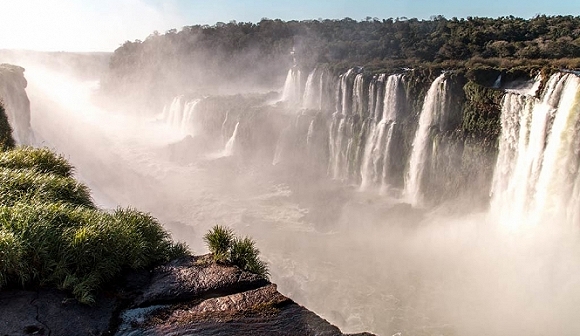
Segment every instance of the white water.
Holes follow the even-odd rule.
[[[195,135],[195,109],[197,105],[202,99],[197,99],[190,101],[184,101],[184,96],[179,96],[174,98],[170,106],[164,106],[163,117],[166,122],[177,131],[181,132],[182,135]]]
[[[412,144],[412,148],[408,171],[405,180],[405,186],[403,194],[407,201],[414,206],[421,206],[423,199],[422,180],[425,166],[429,153],[431,143],[430,130],[434,123],[445,109],[446,89],[445,75],[441,74],[431,85],[424,100],[423,107],[420,115],[418,127]]]
[[[361,168],[361,173],[362,181],[360,186],[361,190],[365,190],[374,185],[378,185],[384,190],[388,187],[389,183],[388,179],[389,173],[388,167],[391,159],[390,152],[392,139],[398,108],[397,104],[399,87],[401,81],[402,75],[392,75],[387,78],[384,91],[383,108],[381,118],[377,122],[372,124],[366,143],[365,151]]]
[[[282,92],[281,101],[287,102],[293,104],[299,104],[301,99],[301,71],[295,68],[291,68],[288,72],[284,85]]]
[[[569,218],[577,217],[577,208],[569,207],[569,200],[578,197],[574,193],[574,187],[578,174],[578,144],[580,140],[578,130],[579,78],[573,75],[554,74],[548,81],[540,99],[514,93],[507,93],[502,104],[502,133],[500,139],[499,152],[493,180],[491,207],[492,211],[505,226],[511,229],[517,229],[519,225],[532,225],[557,218],[564,222]]]
[[[349,194],[342,189],[328,186],[321,180],[301,182],[300,188],[262,167],[231,164],[234,160],[209,160],[183,165],[167,159],[163,154],[166,145],[179,139],[172,128],[165,123],[139,119],[101,110],[89,104],[90,87],[52,73],[41,74],[30,67],[27,73],[34,131],[49,145],[70,158],[80,175],[96,192],[97,201],[114,208],[117,204],[133,206],[152,213],[164,223],[181,222],[191,230],[174,229],[174,238],[187,240],[196,253],[205,253],[201,238],[208,228],[218,223],[229,225],[241,234],[253,236],[272,270],[272,278],[282,292],[348,332],[369,331],[382,335],[576,335],[580,333],[576,310],[580,303],[580,251],[576,237],[560,230],[559,220],[548,221],[546,230],[521,229],[508,236],[496,231],[495,220],[485,212],[460,217],[442,208],[413,220],[413,209],[392,210],[386,200],[369,198],[363,193]],[[577,132],[570,132],[577,111],[578,80],[572,77],[563,87],[552,130],[562,130],[559,139],[544,150],[554,158],[552,173],[538,179],[555,188],[565,178],[572,196],[569,200],[569,210],[578,200],[578,175],[558,178],[557,173],[573,161],[574,143]],[[336,120],[336,129],[344,118]],[[320,211],[323,216],[311,217]]]
[[[226,144],[223,152],[223,156],[231,156],[235,153],[237,136],[238,132],[238,129],[240,122],[237,122],[233,131],[232,135]]]

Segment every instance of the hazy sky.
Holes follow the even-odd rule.
[[[0,0],[0,48],[12,48],[42,50],[88,51],[112,51],[127,40],[143,39],[156,29],[162,33],[169,29],[196,24],[213,24],[218,21],[227,22],[232,20],[257,22],[263,17],[290,20],[295,19],[340,18],[348,17],[359,20],[368,16],[382,18],[408,17],[427,18],[433,15],[443,15],[448,18],[455,17],[478,16],[494,17],[511,15],[528,18],[538,14],[549,14],[580,15],[580,0],[574,0],[473,0],[469,1],[451,0],[263,0]]]

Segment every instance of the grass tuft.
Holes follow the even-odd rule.
[[[204,240],[213,256],[214,260],[218,262],[227,262],[229,257],[229,251],[231,246],[234,239],[234,235],[232,230],[224,226],[216,225],[204,236]]]
[[[20,147],[16,149],[0,153],[0,167],[12,169],[33,169],[40,173],[54,174],[63,177],[71,177],[73,174],[73,168],[63,156],[56,154],[46,148]]]
[[[233,264],[244,270],[258,275],[266,279],[269,277],[269,270],[266,263],[259,259],[260,251],[256,248],[255,243],[251,238],[246,237],[242,239],[236,237],[231,229],[222,226],[216,225],[203,237],[213,257],[214,261]]]

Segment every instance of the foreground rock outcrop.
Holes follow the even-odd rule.
[[[150,272],[145,271],[127,274],[122,284],[105,292],[98,299],[96,304],[90,307],[79,303],[65,294],[55,290],[40,289],[35,291],[7,290],[0,292],[0,335],[49,335],[53,336],[100,335],[299,335],[343,335],[338,328],[278,292],[275,285],[256,275],[243,271],[236,267],[217,264],[208,255],[180,259],[159,267]]]

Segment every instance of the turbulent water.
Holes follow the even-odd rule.
[[[265,160],[244,159],[249,138],[264,129],[251,129],[255,114],[246,119],[229,112],[216,122],[216,146],[202,146],[195,141],[203,131],[202,100],[177,99],[169,103],[161,117],[142,117],[101,109],[90,102],[98,83],[81,82],[41,68],[27,67],[32,113],[32,126],[40,145],[49,146],[68,157],[77,168],[77,174],[94,190],[97,203],[106,207],[133,206],[153,213],[172,230],[175,238],[187,241],[196,253],[206,252],[201,236],[214,224],[225,224],[256,239],[279,290],[348,332],[369,331],[384,335],[574,335],[580,333],[580,323],[575,312],[580,303],[580,251],[575,232],[579,219],[580,193],[579,152],[580,79],[573,74],[557,74],[548,79],[538,98],[518,92],[506,92],[502,105],[502,127],[493,179],[488,186],[492,193],[489,210],[456,211],[471,205],[457,200],[432,208],[413,208],[423,202],[422,170],[438,153],[432,137],[446,117],[446,76],[438,76],[433,82],[416,117],[404,115],[404,74],[365,76],[356,68],[334,78],[320,68],[303,77],[297,69],[290,70],[278,104],[291,106],[269,144]],[[301,147],[320,164],[323,176],[315,174],[310,166],[287,165],[296,153]],[[413,124],[406,162],[400,164],[401,124]]]

